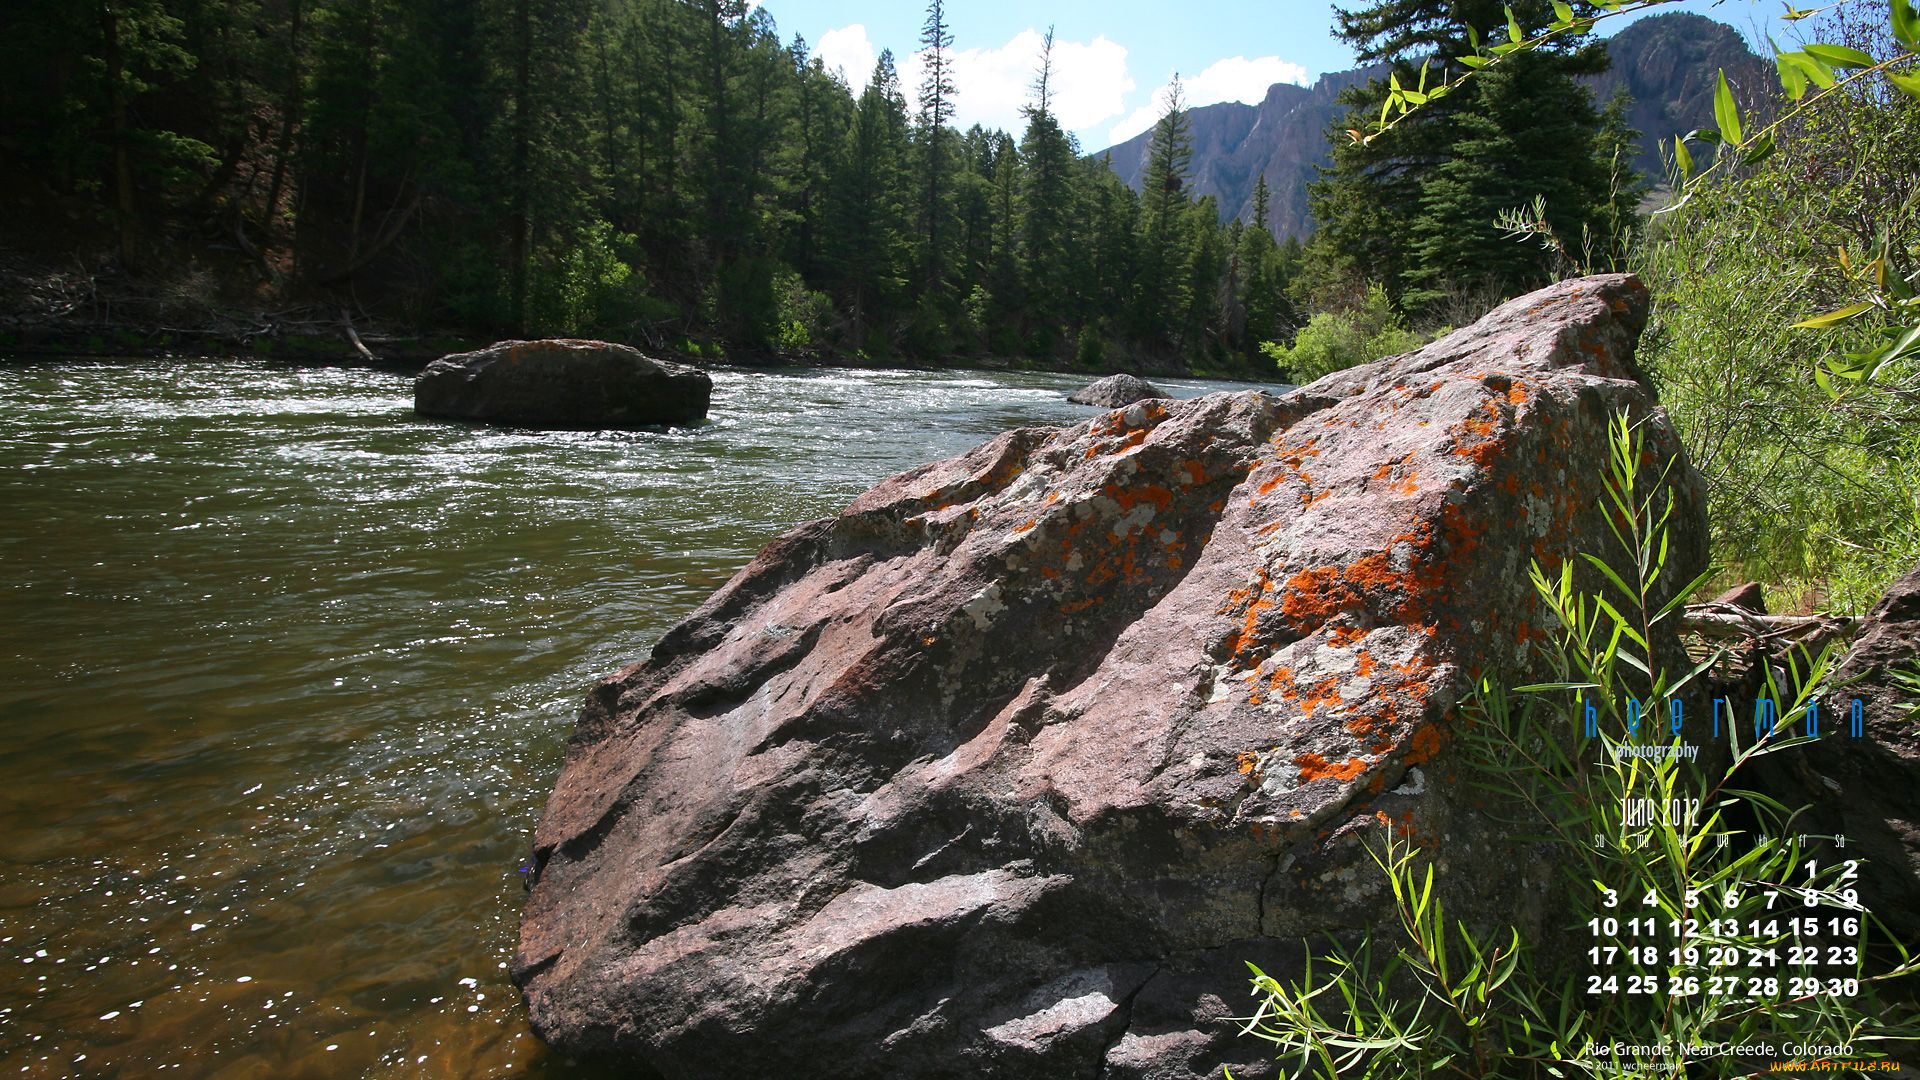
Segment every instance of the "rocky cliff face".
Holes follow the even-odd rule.
[[[1627,121],[1641,135],[1633,167],[1653,182],[1664,182],[1666,175],[1662,144],[1670,155],[1673,138],[1699,127],[1714,127],[1712,102],[1717,73],[1724,70],[1748,116],[1764,110],[1779,82],[1772,65],[1754,54],[1731,26],[1691,13],[1669,13],[1641,19],[1607,40],[1611,67],[1591,82],[1595,103],[1603,105],[1618,91],[1633,98]]]
[[[1310,89],[1284,83],[1274,84],[1258,107],[1230,101],[1190,110],[1194,147],[1190,185],[1196,196],[1214,195],[1224,219],[1250,219],[1256,178],[1265,174],[1269,188],[1269,227],[1278,240],[1312,233],[1306,186],[1317,178],[1318,168],[1330,163],[1327,141],[1328,127],[1346,111],[1336,100],[1341,91],[1384,69],[1368,68],[1323,75]],[[1145,180],[1150,131],[1106,150],[1113,169],[1137,191]]]
[[[776,541],[638,662],[593,688],[535,838],[538,868],[514,965],[537,1030],[565,1053],[672,1079],[752,1071],[799,1077],[1135,1077],[1272,1076],[1260,1044],[1238,1044],[1221,1018],[1245,1011],[1245,959],[1285,974],[1307,934],[1365,929],[1383,918],[1385,883],[1360,844],[1387,829],[1411,835],[1438,855],[1449,913],[1528,924],[1553,867],[1499,835],[1454,769],[1449,713],[1483,672],[1525,678],[1531,642],[1546,631],[1525,570],[1612,547],[1596,505],[1609,418],[1622,409],[1645,422],[1656,457],[1681,450],[1631,359],[1647,296],[1630,276],[1571,281],[1518,300],[1419,352],[1338,374],[1280,397],[1251,392],[1132,404],[1068,428],[1013,430],[963,456],[883,480],[838,517],[804,525]],[[1671,580],[1689,580],[1706,558],[1701,485],[1683,461],[1667,475],[1677,507]]]
[[[1190,110],[1193,141],[1191,188],[1197,196],[1214,195],[1224,220],[1249,220],[1256,177],[1265,175],[1270,191],[1269,227],[1278,240],[1313,232],[1306,187],[1330,161],[1327,139],[1330,126],[1346,113],[1336,96],[1347,87],[1384,74],[1384,68],[1376,67],[1325,74],[1310,88],[1275,83],[1259,107],[1230,101]],[[1633,167],[1654,182],[1665,177],[1660,145],[1697,127],[1712,126],[1712,96],[1716,72],[1723,69],[1742,98],[1757,108],[1764,93],[1777,84],[1770,65],[1753,54],[1734,28],[1695,14],[1669,13],[1639,19],[1608,40],[1611,69],[1590,82],[1596,104],[1603,105],[1619,90],[1634,97],[1628,121],[1641,136]],[[1137,191],[1143,183],[1150,131],[1106,150],[1113,169]]]

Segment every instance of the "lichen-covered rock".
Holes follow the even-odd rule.
[[[1637,280],[1619,275],[1568,282],[1518,300],[1419,352],[1341,373],[1278,398],[1254,391],[1134,404],[1069,428],[1013,430],[964,455],[884,480],[837,517],[804,525],[776,541],[637,663],[593,688],[536,836],[537,872],[514,965],[538,1032],[563,1051],[679,1079],[747,1070],[800,1077],[1133,1077],[1272,1076],[1260,1043],[1236,1040],[1224,1018],[1247,1010],[1244,959],[1284,975],[1297,961],[1302,935],[1374,926],[1385,911],[1385,882],[1360,845],[1369,832],[1400,830],[1439,854],[1450,913],[1525,922],[1554,869],[1500,837],[1454,772],[1448,715],[1482,672],[1519,675],[1544,624],[1526,568],[1612,547],[1597,504],[1610,417],[1623,410],[1644,423],[1650,456],[1673,457],[1680,447],[1630,360],[1646,302]],[[1706,561],[1699,478],[1681,461],[1667,476],[1676,505],[1670,579],[1687,581]]]
[[[1098,380],[1068,395],[1067,400],[1073,403],[1111,409],[1127,406],[1147,399],[1167,399],[1171,397],[1146,381],[1130,374],[1118,373]]]
[[[428,364],[415,381],[415,411],[423,416],[473,420],[512,426],[562,430],[596,430],[696,424],[706,417],[711,395],[711,378],[697,369],[652,358],[629,346],[591,340],[553,339],[534,341],[506,341],[472,352],[445,356]]]

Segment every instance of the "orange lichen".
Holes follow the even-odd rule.
[[[1320,567],[1297,573],[1287,581],[1281,604],[1281,613],[1297,625],[1321,622],[1331,618],[1347,606],[1350,592],[1342,581],[1340,569],[1334,567]]]
[[[1304,783],[1320,779],[1351,780],[1364,771],[1368,764],[1366,759],[1359,757],[1350,758],[1338,763],[1330,763],[1321,755],[1313,753],[1304,753],[1294,758],[1293,763],[1300,769],[1300,778]]]
[[[1304,715],[1310,717],[1319,707],[1338,705],[1343,700],[1338,688],[1338,680],[1330,678],[1316,685],[1301,698],[1301,707]]]
[[[1251,775],[1259,765],[1259,755],[1250,751],[1243,751],[1236,755],[1237,768],[1241,775]]]
[[[1032,530],[1037,526],[1037,519],[1029,519],[1014,528],[1013,532],[1017,535],[1023,534]]]
[[[1257,572],[1256,587],[1246,590],[1233,590],[1229,595],[1229,606],[1251,597],[1251,601],[1246,606],[1241,627],[1228,636],[1226,643],[1229,656],[1237,657],[1256,641],[1256,627],[1260,613],[1274,605],[1269,595],[1274,585],[1265,568],[1260,568]]]
[[[1428,760],[1437,754],[1444,745],[1444,736],[1437,725],[1427,724],[1415,731],[1409,742],[1409,749],[1405,759],[1408,764],[1417,764]]]
[[[1125,513],[1141,502],[1149,502],[1159,511],[1166,511],[1171,508],[1173,501],[1173,493],[1163,486],[1155,484],[1148,484],[1135,488],[1120,488],[1114,485],[1106,485],[1101,489],[1103,494],[1113,499]]]
[[[1268,685],[1270,689],[1279,693],[1283,700],[1293,700],[1299,696],[1299,692],[1294,682],[1292,669],[1285,667],[1277,667],[1270,676]]]
[[[1061,610],[1063,614],[1075,614],[1100,603],[1103,599],[1098,596],[1094,596],[1062,605]]]
[[[1203,463],[1197,460],[1190,459],[1183,462],[1183,466],[1187,470],[1192,484],[1197,485],[1203,484],[1207,481],[1206,471]]]

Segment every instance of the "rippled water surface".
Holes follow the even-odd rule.
[[[843,371],[717,372],[711,423],[676,433],[538,434],[415,419],[407,376],[368,370],[295,368],[259,362],[0,363],[0,1071],[17,1075],[260,1077],[565,1075],[532,1034],[505,970],[523,892],[518,871],[584,687],[596,676],[644,656],[652,640],[790,525],[834,512],[884,474],[956,453],[1012,425],[1072,422],[1095,412],[1061,400],[1074,376]],[[1221,385],[1165,383],[1183,397]]]

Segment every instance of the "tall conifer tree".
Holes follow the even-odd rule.
[[[1364,144],[1352,140],[1346,129],[1368,131],[1379,117],[1388,82],[1380,76],[1341,95],[1352,111],[1330,129],[1334,166],[1311,190],[1312,210],[1320,229],[1315,245],[1322,277],[1379,280],[1405,305],[1417,308],[1455,290],[1507,293],[1538,283],[1551,269],[1542,252],[1503,239],[1493,217],[1544,194],[1550,222],[1575,236],[1608,197],[1592,163],[1598,116],[1575,77],[1605,70],[1605,48],[1581,36],[1510,59]],[[1418,84],[1420,64],[1471,51],[1461,26],[1506,30],[1509,9],[1524,34],[1540,30],[1553,18],[1549,0],[1520,0],[1509,7],[1498,0],[1379,0],[1366,6],[1336,9],[1336,31],[1364,63],[1385,63],[1405,86]]]

